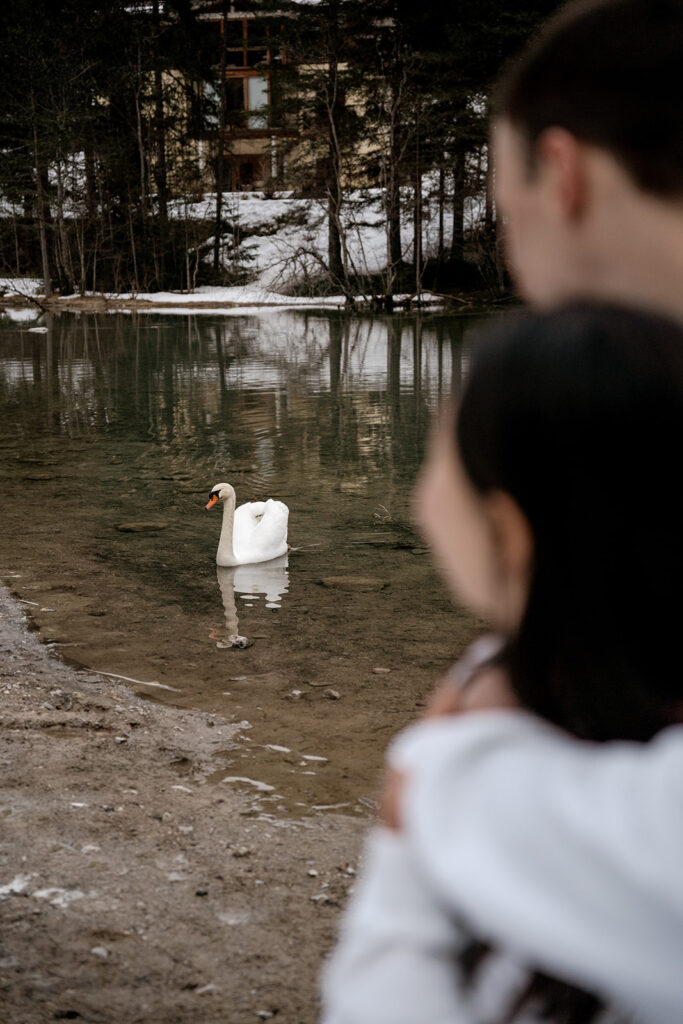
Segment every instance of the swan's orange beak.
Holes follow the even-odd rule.
[[[213,494],[210,498],[208,503],[206,505],[204,509],[209,510],[217,503],[219,499],[217,494]]]

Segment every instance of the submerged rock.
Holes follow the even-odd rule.
[[[168,528],[168,523],[157,521],[133,521],[119,524],[116,528],[119,532],[136,533],[159,531]]]
[[[330,588],[336,588],[360,592],[365,592],[380,591],[386,588],[390,585],[388,580],[372,577],[350,575],[348,576],[333,576],[321,578],[320,583],[324,586]]]

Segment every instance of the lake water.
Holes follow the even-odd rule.
[[[424,452],[431,415],[442,397],[457,389],[468,364],[470,318],[440,315],[353,318],[318,312],[269,310],[228,314],[61,314],[42,319],[45,333],[31,333],[29,322],[0,317],[0,577],[20,599],[42,638],[72,664],[137,680],[133,687],[151,699],[219,714],[240,725],[240,741],[233,753],[216,757],[212,778],[251,779],[227,784],[251,787],[272,810],[304,812],[330,806],[364,814],[374,795],[383,750],[392,734],[418,712],[435,680],[474,633],[476,623],[453,608],[410,521],[410,490]],[[239,502],[275,497],[289,504],[291,553],[280,564],[217,573],[214,559],[221,525],[220,512],[203,509],[213,484],[231,481]],[[241,650],[227,644],[236,620],[252,646]]]

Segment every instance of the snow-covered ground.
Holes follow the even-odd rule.
[[[121,297],[145,299],[171,304],[213,301],[255,305],[282,304],[284,297],[290,305],[311,305],[311,299],[302,297],[302,293],[315,294],[317,282],[327,276],[328,248],[327,210],[323,200],[294,197],[292,193],[279,193],[269,197],[259,192],[238,192],[223,194],[222,219],[225,228],[220,239],[220,258],[227,275],[244,283],[237,288],[199,288],[193,293],[148,293]],[[345,195],[341,219],[343,227],[343,257],[348,273],[362,290],[365,278],[382,273],[387,263],[386,221],[381,189],[353,190]],[[207,265],[212,265],[214,241],[210,227],[216,208],[216,194],[207,194],[197,201],[173,200],[168,211],[172,218],[206,226],[206,235],[199,247],[199,257]],[[425,178],[422,249],[424,257],[437,255],[439,221],[437,204],[430,199],[429,181]],[[402,254],[405,261],[412,260],[414,242],[412,218],[409,214],[412,192],[407,188],[402,198],[406,209],[402,218]],[[40,283],[30,279],[18,282],[0,278],[0,293],[12,290],[24,295],[40,294]],[[472,227],[481,215],[481,204],[471,201],[466,209],[466,227]],[[343,295],[323,298],[315,297],[313,305],[337,307],[344,304]],[[446,210],[443,241],[446,248],[450,245],[452,219]]]
[[[306,306],[339,308],[344,306],[345,300],[344,296],[308,297],[286,296],[269,290],[251,286],[234,286],[230,287],[212,286],[200,286],[192,292],[178,291],[103,293],[104,298],[114,301],[142,300],[171,307],[201,306],[211,302],[217,305],[227,304],[262,306]],[[62,296],[65,300],[82,298],[78,293],[70,296]],[[96,293],[86,292],[84,296],[92,296]]]
[[[203,286],[190,293],[180,291],[176,292],[104,293],[104,297],[112,301],[114,310],[117,301],[142,300],[155,304],[149,307],[139,307],[138,311],[181,313],[189,309],[194,313],[244,313],[246,308],[281,307],[342,309],[347,304],[344,295],[318,297],[312,296],[290,296],[252,286],[219,287],[215,286]],[[16,322],[34,320],[37,315],[35,308],[5,309],[5,314]],[[4,279],[7,285],[5,295],[41,295],[42,282],[35,280],[33,290],[14,290],[11,279]],[[426,292],[421,295],[423,304],[431,305],[440,303],[441,299]],[[65,301],[82,298],[77,294],[62,297]],[[408,295],[396,295],[396,302],[407,299]],[[95,293],[85,292],[86,297]]]
[[[43,293],[43,283],[41,279],[37,278],[18,278],[0,277],[0,296],[5,295],[19,295],[28,297],[39,296]]]
[[[251,309],[275,308],[346,309],[345,296],[305,297],[284,295],[274,292],[247,286],[225,287],[202,286],[193,292],[104,293],[104,297],[112,302],[111,311],[116,311],[117,300],[124,303],[130,300],[147,301],[155,305],[138,307],[137,312],[156,312],[186,314],[188,310],[195,314],[243,314]],[[41,314],[34,308],[7,308],[0,313],[15,322],[38,320]],[[420,299],[424,305],[441,305],[442,299],[425,291]],[[397,295],[394,299],[398,302],[408,299],[408,295]],[[80,294],[60,297],[65,300],[81,298]],[[9,287],[7,295],[14,294]],[[39,289],[33,294],[40,295]],[[84,293],[90,297],[94,293]]]
[[[327,261],[328,241],[327,211],[323,200],[295,198],[288,192],[267,199],[261,192],[247,193],[225,193],[223,199],[223,220],[230,225],[230,232],[223,235],[221,241],[222,264],[227,271],[242,269],[253,284],[276,291],[288,291],[324,276]],[[381,273],[387,262],[386,220],[381,189],[354,190],[345,195],[341,219],[344,230],[344,257],[349,274],[357,278]],[[179,219],[210,220],[215,212],[215,196],[211,194],[194,203],[175,202],[170,214]],[[424,256],[436,255],[438,241],[438,208],[427,197],[424,202],[422,243]],[[402,222],[402,248],[404,261],[412,260],[414,240],[412,218],[404,216]],[[481,214],[480,205],[471,201],[466,207],[466,227],[471,227]],[[206,262],[212,261],[213,238],[208,237],[202,249]],[[451,237],[450,217],[444,219],[444,245],[449,246]],[[406,207],[410,207],[411,189],[406,189],[404,199]]]

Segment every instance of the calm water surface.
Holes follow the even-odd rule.
[[[134,688],[152,699],[213,712],[240,724],[240,742],[232,753],[217,755],[211,777],[249,788],[274,811],[335,806],[362,813],[371,801],[385,742],[417,712],[435,679],[473,633],[476,623],[453,609],[410,522],[410,489],[422,458],[432,410],[460,382],[468,361],[470,319],[440,315],[354,319],[319,312],[263,311],[256,314],[63,314],[39,321],[48,331],[32,334],[29,321],[0,315],[0,577],[20,599],[43,638],[71,663],[137,680]],[[203,510],[211,486],[225,480],[234,484],[239,502],[276,497],[290,506],[290,555],[278,564],[218,572],[214,563],[221,513]],[[235,624],[252,645],[243,651],[227,645]]]

